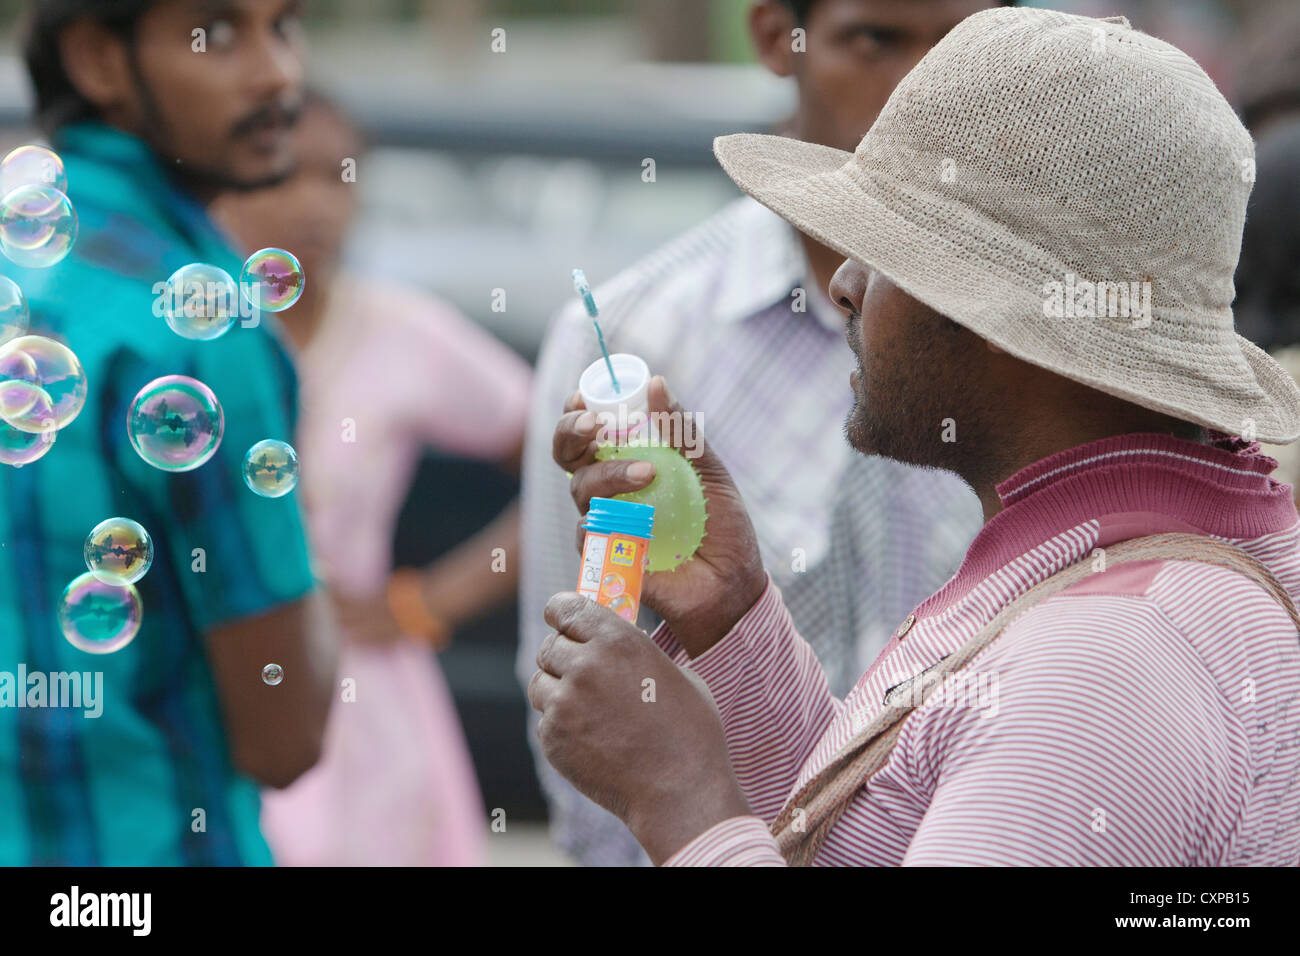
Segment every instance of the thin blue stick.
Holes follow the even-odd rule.
[[[596,331],[600,348],[616,394],[621,394],[621,390],[614,371],[600,325],[597,320],[598,312],[591,290],[583,270],[575,268],[572,273],[575,290],[583,300],[586,310],[591,318]]]

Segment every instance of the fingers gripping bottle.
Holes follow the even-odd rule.
[[[647,564],[655,513],[654,506],[612,499],[592,497],[584,525],[586,530],[577,592],[607,607],[626,620],[635,623],[639,606],[644,572]]]

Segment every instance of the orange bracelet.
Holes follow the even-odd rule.
[[[422,575],[419,570],[411,568],[401,568],[392,572],[387,583],[386,598],[390,613],[402,632],[425,640],[439,652],[450,644],[451,632],[445,621],[431,613],[422,593]]]

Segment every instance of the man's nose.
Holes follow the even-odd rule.
[[[865,267],[847,258],[836,271],[829,285],[829,294],[832,301],[848,315],[854,313],[860,314],[867,284],[867,273]]]

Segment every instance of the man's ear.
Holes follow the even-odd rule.
[[[64,69],[71,83],[78,93],[103,113],[121,109],[131,100],[132,80],[126,47],[120,37],[101,24],[89,19],[83,18],[68,24],[59,36],[58,47]]]
[[[776,76],[787,77],[797,73],[796,57],[803,55],[794,51],[793,31],[796,25],[793,13],[780,0],[759,0],[750,8],[748,22],[751,38],[759,61]]]

